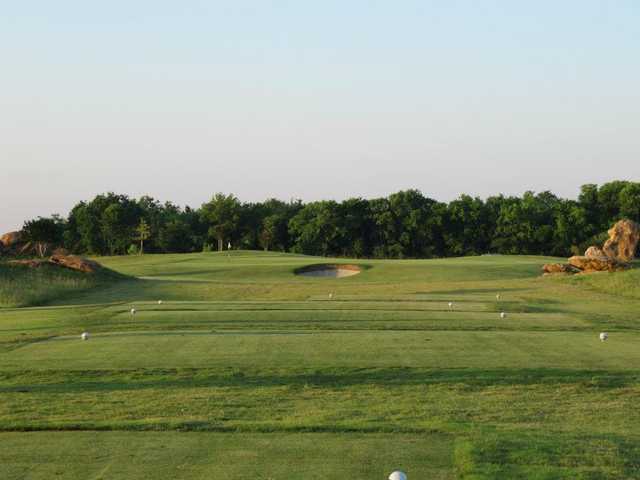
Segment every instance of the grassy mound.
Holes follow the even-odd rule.
[[[599,292],[629,298],[640,299],[640,262],[634,262],[633,268],[627,271],[611,273],[607,272],[602,272],[586,275],[579,275],[570,279],[577,284],[587,287]]]
[[[83,273],[50,264],[43,264],[37,268],[32,268],[26,265],[16,265],[0,262],[0,307],[21,307],[43,305],[70,295],[88,290],[124,278],[124,276],[108,269],[92,274]]]

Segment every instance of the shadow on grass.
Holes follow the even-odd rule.
[[[215,369],[205,368],[107,370],[71,371],[47,370],[35,372],[31,371],[0,372],[0,393],[66,393],[96,391],[101,392],[166,388],[213,388],[224,387],[245,388],[290,386],[303,388],[308,386],[347,389],[357,385],[396,386],[421,385],[455,385],[472,391],[492,386],[555,385],[573,384],[589,389],[614,389],[640,383],[640,372],[557,369],[465,369],[431,370],[399,367],[395,368],[361,369],[355,368],[291,371],[226,368]]]
[[[458,440],[455,451],[455,462],[460,478],[524,478],[567,479],[606,479],[637,478],[640,471],[640,437],[629,435],[603,434],[578,434],[559,432],[540,433],[517,430],[516,431],[488,432]]]
[[[477,294],[488,294],[494,296],[499,293],[502,294],[506,292],[513,292],[530,290],[530,288],[511,288],[498,287],[494,288],[479,288],[475,289],[471,288],[467,289],[437,290],[430,291],[426,292],[414,292],[414,294],[449,294],[454,295]]]

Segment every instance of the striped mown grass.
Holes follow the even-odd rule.
[[[322,260],[292,255],[239,252],[232,255],[205,254],[104,258],[101,262],[129,278],[110,279],[49,298],[42,307],[0,309],[0,442],[0,479],[209,478],[223,471],[227,478],[339,479],[346,473],[356,479],[384,478],[398,467],[414,478],[461,479],[546,478],[614,479],[639,477],[640,330],[640,298],[616,285],[635,278],[636,271],[577,278],[539,276],[546,258],[493,256],[441,260],[373,261],[322,259],[327,262],[367,263],[360,275],[341,279],[296,277],[296,269]],[[73,462],[76,451],[85,452],[85,463]],[[92,334],[87,342],[78,339],[85,329]],[[601,343],[598,333],[607,330],[610,339]]]

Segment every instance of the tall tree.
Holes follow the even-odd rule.
[[[598,190],[598,203],[601,214],[600,223],[602,229],[607,229],[610,223],[621,218],[621,204],[620,206],[621,192],[631,183],[627,181],[614,181],[602,184]]]
[[[491,223],[489,219],[489,211],[481,199],[462,194],[459,198],[449,203],[447,207],[445,222],[444,235],[448,254],[457,256],[466,255],[476,255],[488,252],[490,248]]]
[[[373,241],[375,225],[371,212],[369,202],[361,198],[352,198],[343,201],[338,206],[337,214],[339,225],[338,251],[335,253],[345,256],[357,257],[370,256],[372,252]]]
[[[144,255],[144,242],[150,238],[151,234],[151,229],[143,217],[135,230],[137,235],[136,238],[140,243],[139,255]]]
[[[377,256],[398,258],[411,257],[427,257],[438,256],[444,253],[442,234],[442,211],[445,206],[431,199],[424,196],[417,190],[407,190],[394,193],[387,198],[372,201],[372,214],[378,233],[378,244],[375,250]]]
[[[224,245],[224,241],[231,239],[238,228],[239,224],[241,209],[241,205],[237,198],[233,195],[225,195],[217,192],[209,202],[202,205],[201,210],[201,215],[203,219],[209,226],[209,236],[215,238],[218,243],[218,250],[222,252]]]
[[[620,216],[626,218],[639,222],[640,222],[640,183],[628,183],[625,187],[620,190],[619,194]]]
[[[340,234],[339,228],[340,228],[337,216],[337,203],[334,201],[321,201],[310,203],[303,207],[289,222],[289,230],[294,240],[293,251],[300,253],[325,256],[336,253]]]
[[[274,214],[268,216],[263,220],[262,225],[259,236],[260,243],[264,250],[267,252],[272,245],[276,234],[278,216]]]
[[[44,257],[51,248],[62,243],[65,225],[63,220],[58,216],[54,216],[50,218],[38,217],[38,219],[25,222],[22,229],[22,233],[27,241],[32,243],[36,252],[39,257]]]

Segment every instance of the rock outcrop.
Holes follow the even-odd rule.
[[[595,246],[591,246],[585,251],[584,256],[588,258],[600,258],[607,257],[604,252],[600,247]]]
[[[75,255],[53,255],[49,261],[50,263],[74,270],[86,273],[93,273],[100,269],[101,265],[94,261]]]
[[[620,262],[629,262],[634,259],[637,246],[640,239],[640,226],[631,220],[623,219],[616,223],[608,232],[610,238],[604,243],[603,251],[607,256]]]
[[[574,256],[569,259],[567,264],[547,264],[543,266],[543,274],[570,273],[611,272],[623,270],[629,267],[629,262],[634,258],[636,249],[640,240],[640,225],[630,220],[625,219],[619,221],[608,231],[609,237],[603,247],[591,246],[585,252],[584,256]]]
[[[26,255],[24,256],[32,255],[36,253],[32,243],[25,240],[23,233],[18,231],[5,233],[0,238],[0,252],[1,252],[8,256],[17,256]]]
[[[60,247],[59,247],[55,249],[52,254],[54,256],[66,256],[70,255],[70,253],[67,249]]]
[[[0,242],[5,248],[9,248],[13,247],[22,242],[22,236],[21,232],[9,232],[0,236]]]
[[[32,268],[38,268],[47,265],[52,265],[58,267],[66,268],[85,273],[93,273],[101,269],[102,267],[99,263],[79,256],[71,255],[54,255],[48,259],[28,259],[12,260],[8,262],[11,265],[22,266]]]
[[[570,274],[579,273],[602,272],[604,271],[609,272],[619,271],[628,268],[628,264],[619,262],[617,260],[604,256],[597,257],[577,256],[570,257],[567,264],[558,263],[552,264],[545,264],[542,268],[544,274],[550,274],[565,273]]]
[[[546,274],[551,274],[564,273],[571,274],[579,272],[579,269],[569,264],[556,263],[554,264],[547,264],[543,266],[543,272]]]
[[[98,263],[80,256],[72,255],[64,248],[56,248],[50,258],[46,259],[42,258],[37,259],[19,259],[26,256],[35,256],[44,257],[52,246],[44,242],[35,244],[31,242],[26,241],[22,232],[9,232],[0,236],[0,255],[12,256],[20,258],[9,262],[11,265],[23,266],[31,268],[38,268],[45,265],[52,265],[66,268],[86,273],[92,273],[99,270],[103,267]]]
[[[581,272],[589,273],[588,272],[606,271],[610,272],[622,270],[626,268],[625,264],[621,263],[614,259],[607,257],[598,257],[574,256],[568,259],[569,265]]]

